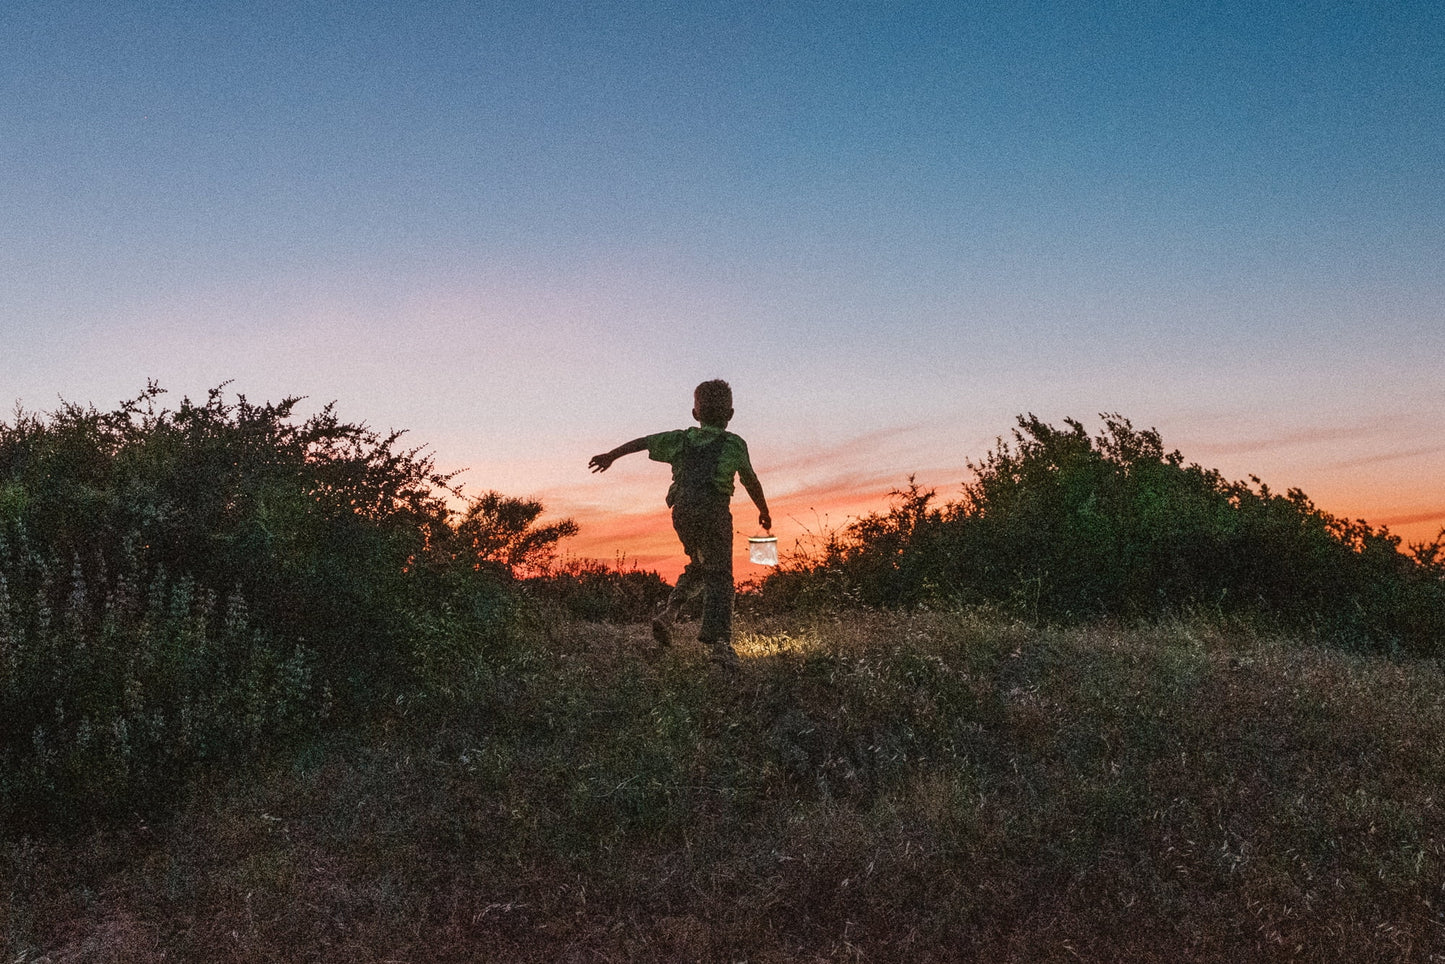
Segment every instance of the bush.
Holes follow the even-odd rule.
[[[1279,496],[1259,479],[1234,483],[1165,449],[1156,430],[1138,431],[1119,415],[1104,415],[1104,431],[1092,439],[1078,420],[1059,430],[1031,416],[1020,416],[1011,443],[1001,440],[982,462],[967,464],[974,475],[956,502],[937,505],[935,493],[910,482],[885,513],[871,515],[828,537],[821,550],[787,565],[765,582],[762,596],[794,602],[818,598],[891,608],[941,602],[994,604],[1033,618],[1057,620],[1149,618],[1197,610],[1255,617],[1362,647],[1437,652],[1445,635],[1445,570],[1441,540],[1402,553],[1398,537],[1362,522],[1342,520],[1319,509],[1297,488]]]
[[[526,580],[524,586],[529,597],[568,617],[587,621],[621,623],[640,622],[649,619],[667,599],[671,588],[657,572],[607,565],[597,560],[570,560],[564,564],[551,568],[544,574]]]
[[[558,540],[576,530],[571,521],[537,525],[541,504],[489,492],[455,513],[450,504],[465,498],[419,449],[399,449],[399,433],[383,434],[339,420],[331,405],[305,420],[294,417],[297,398],[261,405],[211,389],[205,401],[164,408],[153,384],[111,413],[66,403],[48,416],[20,412],[0,429],[0,727],[6,739],[0,769],[8,802],[48,800],[83,809],[118,807],[161,774],[179,774],[186,763],[240,752],[330,714],[366,714],[401,697],[456,694],[508,640],[516,625],[518,598],[513,571],[546,562]]]
[[[47,418],[23,414],[0,431],[0,478],[4,479],[9,524],[22,524],[41,553],[61,560],[78,559],[89,584],[102,588],[128,555],[140,575],[164,569],[218,595],[241,595],[262,627],[311,648],[331,678],[396,673],[410,624],[405,585],[407,561],[425,551],[429,535],[445,528],[447,481],[418,450],[396,451],[397,432],[387,436],[339,420],[330,406],[302,423],[292,420],[296,397],[277,404],[227,403],[218,387],[200,405],[185,399],[175,411],[157,407],[160,390],[155,386],[110,414],[68,404]]]

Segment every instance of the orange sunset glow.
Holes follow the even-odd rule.
[[[1240,481],[1257,474],[1275,492],[1299,487],[1322,509],[1338,517],[1387,527],[1406,544],[1432,541],[1445,527],[1445,509],[1428,485],[1416,483],[1445,475],[1445,446],[1389,447],[1390,432],[1378,426],[1371,432],[1335,427],[1214,441],[1212,431],[1187,433],[1185,443],[1174,447],[1165,434],[1166,448],[1180,447],[1185,458]],[[981,461],[997,440],[973,439],[975,450],[962,455],[956,469],[938,468],[942,458],[930,443],[931,425],[890,432],[874,432],[769,465],[754,462],[768,494],[781,555],[811,549],[829,532],[890,506],[890,494],[907,486],[910,476],[923,488],[934,490],[939,504],[957,499],[961,485],[970,475],[966,460]],[[669,479],[668,467],[633,455],[634,462],[621,462],[606,482],[561,486],[544,491],[541,497],[555,515],[567,515],[580,524],[580,534],[564,543],[563,554],[655,571],[673,580],[686,562],[662,501]],[[769,569],[747,562],[744,537],[758,533],[753,507],[739,491],[732,505],[736,538],[735,573],[739,582],[763,578]],[[860,471],[847,475],[834,471],[861,461],[899,464],[897,472]],[[1390,466],[1388,476],[1369,471],[1378,466]]]
[[[625,567],[656,571],[671,582],[687,563],[664,507],[651,511],[615,513],[592,509],[569,513],[581,526],[580,534],[563,544],[564,555],[621,563]],[[780,556],[812,548],[829,530],[842,528],[851,521],[888,509],[890,493],[907,484],[906,477],[895,486],[885,483],[833,491],[799,492],[769,500],[774,514],[773,534],[778,537]],[[1385,526],[1407,544],[1433,541],[1445,527],[1445,505],[1428,506],[1401,500],[1397,490],[1371,491],[1362,488],[1353,492],[1346,491],[1334,504],[1315,502],[1331,514],[1348,519],[1362,519],[1376,527]],[[748,503],[733,503],[734,528],[739,542],[735,557],[735,576],[739,582],[761,579],[771,570],[747,562],[745,536],[759,534]],[[957,485],[926,483],[920,478],[919,483],[936,489],[940,502],[955,497]]]
[[[582,558],[593,558],[608,562],[620,561],[624,566],[656,571],[666,579],[674,580],[686,562],[666,508],[662,507],[660,495],[657,510],[619,513],[589,508],[569,514],[581,527],[580,534],[564,543],[564,552]],[[849,521],[887,508],[890,487],[887,483],[859,484],[855,486],[788,493],[768,499],[774,522],[772,534],[778,537],[780,556],[809,547],[829,530],[842,527]],[[756,513],[749,502],[735,500],[732,509],[737,545],[734,562],[735,577],[739,582],[764,578],[770,569],[747,561],[745,537],[762,533],[756,522]],[[667,487],[664,474],[661,490]]]

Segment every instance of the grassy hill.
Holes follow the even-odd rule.
[[[0,947],[9,962],[201,960],[207,961],[1424,960],[1445,956],[1441,819],[1445,541],[1403,548],[1393,534],[1322,512],[1301,492],[1226,480],[1113,415],[1094,438],[1075,420],[1058,429],[1029,416],[979,464],[956,502],[909,485],[885,512],[854,521],[750,591],[739,675],[718,675],[692,646],[653,654],[640,618],[667,588],[654,574],[552,564],[571,521],[543,522],[537,501],[462,492],[419,450],[324,410],[302,420],[294,398],[259,405],[219,388],[170,408],[155,384],[109,413],[72,405],[0,426]]]
[[[1265,960],[1426,961],[1445,955],[1445,681],[1439,661],[1354,655],[1220,624],[1179,622],[1148,628],[1036,628],[979,614],[854,615],[753,619],[740,638],[741,675],[719,675],[694,646],[647,654],[645,628],[558,621],[537,627],[460,700],[394,704],[365,728],[303,739],[250,762],[203,770],[175,812],[45,839],[11,836],[0,850],[0,877],[8,892],[0,925],[6,961],[294,960],[333,961]]]

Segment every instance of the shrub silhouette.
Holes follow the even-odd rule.
[[[763,590],[777,603],[840,598],[885,608],[943,601],[1000,605],[1027,616],[1049,619],[1137,618],[1200,610],[1259,618],[1354,645],[1436,653],[1445,632],[1445,571],[1440,540],[1402,553],[1398,537],[1358,521],[1343,520],[1319,509],[1297,488],[1279,496],[1257,478],[1237,483],[1165,450],[1157,430],[1136,430],[1127,419],[1110,413],[1096,438],[1072,418],[1060,430],[1031,415],[1019,416],[1011,441],[1002,440],[980,463],[967,463],[974,476],[955,503],[937,504],[936,493],[910,482],[885,513],[872,514],[830,537],[820,549],[770,577]]]
[[[493,490],[471,501],[454,525],[443,547],[449,562],[457,562],[477,570],[487,567],[512,574],[535,576],[550,570],[558,541],[577,533],[578,527],[572,520],[565,520],[538,526],[538,520],[545,507],[539,501],[504,496]]]
[[[512,632],[518,601],[512,570],[546,563],[557,540],[576,530],[570,521],[538,526],[541,504],[488,493],[456,513],[450,505],[465,498],[422,450],[398,448],[399,433],[384,434],[339,419],[331,405],[305,420],[294,417],[299,398],[258,405],[213,388],[204,401],[164,408],[154,384],[110,413],[68,403],[49,415],[21,413],[0,428],[0,698],[0,780],[9,803],[53,797],[69,806],[115,804],[143,783],[183,762],[235,752],[330,713],[362,713],[399,695],[454,692]]]
[[[298,424],[291,417],[299,398],[255,406],[243,396],[228,404],[218,387],[200,405],[186,399],[173,411],[156,406],[161,390],[152,385],[143,396],[108,414],[68,404],[48,419],[24,415],[0,437],[0,472],[21,510],[10,521],[23,525],[31,542],[62,561],[75,557],[92,585],[104,584],[104,574],[132,554],[141,572],[162,568],[218,593],[240,593],[262,624],[308,646],[335,669],[359,651],[391,659],[396,639],[407,630],[403,586],[406,560],[423,551],[429,533],[445,527],[447,482],[417,450],[395,451],[396,433],[384,437],[366,428],[341,422],[330,407]]]
[[[593,622],[629,623],[646,622],[666,602],[671,588],[657,572],[625,567],[620,559],[613,565],[586,559],[569,559],[563,564],[550,567],[544,572],[525,580],[524,587],[530,598],[565,617]]]

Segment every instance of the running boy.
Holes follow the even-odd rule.
[[[672,482],[666,497],[675,529],[689,560],[666,604],[652,622],[653,635],[661,645],[669,645],[671,628],[683,605],[701,590],[704,608],[698,640],[710,648],[714,662],[730,668],[737,666],[731,631],[733,594],[731,497],[736,475],[759,511],[759,525],[770,531],[771,520],[762,488],[752,468],[744,439],[724,429],[734,414],[731,389],[725,380],[710,380],[695,388],[693,416],[701,426],[643,436],[589,460],[593,472],[605,471],[622,455],[646,451],[651,459],[672,465]]]

